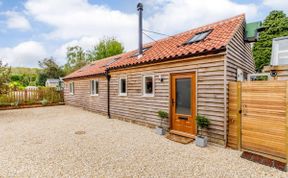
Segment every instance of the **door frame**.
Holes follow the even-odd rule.
[[[170,122],[169,120],[170,126],[170,130],[171,132],[173,123],[172,112],[172,108],[173,110],[172,101],[172,87],[173,81],[172,76],[177,75],[194,74],[195,76],[195,105],[194,109],[196,114],[195,116],[195,120],[196,119],[198,111],[198,78],[198,71],[196,70],[185,70],[185,72],[171,72],[169,75],[169,114]],[[198,131],[197,127],[197,123],[195,121],[195,127],[196,131],[195,132],[195,136],[196,136]],[[184,133],[183,136],[192,136],[189,134],[185,135]]]

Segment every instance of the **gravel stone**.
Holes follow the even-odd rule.
[[[196,147],[193,143],[185,145],[173,142],[160,135],[155,134],[153,130],[145,127],[113,119],[108,119],[103,116],[77,108],[69,106],[56,106],[48,107],[16,110],[0,111],[0,177],[166,177],[206,177],[221,178],[225,177],[229,178],[234,177],[288,177],[287,173],[240,158],[241,152],[229,149],[225,149],[219,146],[209,144],[208,148],[202,148]],[[85,132],[85,134],[77,135],[78,130]]]

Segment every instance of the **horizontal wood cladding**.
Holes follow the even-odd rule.
[[[255,65],[252,53],[252,48],[250,43],[245,43],[244,38],[245,38],[244,31],[245,23],[243,23],[239,29],[238,29],[233,37],[227,46],[227,80],[230,81],[236,81],[237,77],[237,68],[241,69],[244,73],[248,74],[251,73],[255,73]]]
[[[110,109],[112,118],[125,118],[154,125],[160,125],[160,120],[157,115],[158,110],[164,110],[169,112],[170,80],[170,73],[196,72],[197,78],[197,113],[207,116],[211,121],[208,136],[209,134],[210,141],[222,144],[224,144],[224,65],[224,54],[195,59],[192,58],[157,64],[153,64],[125,69],[113,70],[110,72],[111,76],[110,87]],[[154,74],[155,86],[155,93],[154,97],[144,97],[142,89],[143,76],[146,75]],[[127,76],[127,96],[119,96],[118,85],[120,76]],[[169,126],[170,121],[166,120],[165,125]],[[160,75],[163,80],[161,83],[160,79]]]
[[[107,82],[106,78],[102,76],[103,77],[97,77],[83,78],[65,81],[64,98],[66,104],[81,107],[84,109],[91,111],[97,112],[102,114],[106,114],[107,112]],[[98,80],[99,82],[99,92],[98,96],[91,96],[90,85],[90,81],[92,80]],[[69,92],[69,84],[70,82],[74,82],[74,95],[70,95]]]

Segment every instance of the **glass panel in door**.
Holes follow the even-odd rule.
[[[176,79],[176,113],[178,114],[189,115],[193,114],[191,112],[191,78],[183,78],[179,79]]]

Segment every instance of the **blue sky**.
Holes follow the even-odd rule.
[[[53,56],[60,64],[64,64],[66,60],[65,56],[67,46],[79,45],[87,50],[91,48],[102,38],[111,36],[115,37],[123,43],[127,51],[137,47],[137,15],[136,6],[139,0],[36,0],[0,0],[0,58],[10,65],[15,66],[37,67],[37,61],[45,57],[49,57]],[[192,0],[140,0],[144,5],[144,28],[168,34],[173,34],[188,30],[192,28],[240,14],[245,13],[248,22],[262,20],[272,9],[288,11],[288,0]],[[156,40],[162,37],[157,36],[151,34]],[[145,42],[149,42],[149,38],[145,38]]]

